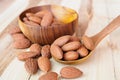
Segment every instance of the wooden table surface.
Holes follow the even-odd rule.
[[[4,0],[0,0],[0,74],[1,80],[38,80],[38,78],[45,72],[39,71],[38,72],[38,73],[34,75],[29,75],[26,71],[24,67],[24,62],[19,61],[15,56],[15,54],[23,50],[14,49],[11,44],[12,44],[13,40],[8,32],[11,27],[19,25],[17,23],[17,18],[20,13],[24,10],[29,7],[40,5],[51,4],[56,4],[61,5],[75,9],[78,12],[79,16],[79,23],[81,27],[80,28],[78,31],[79,31],[79,36],[83,35],[85,31],[86,36],[87,35],[90,36],[94,35],[100,31],[114,18],[119,15],[120,15],[120,0]],[[74,79],[67,79],[70,80],[120,80],[120,33],[120,28],[119,28],[113,32],[109,35],[103,40],[100,43],[95,50],[91,57],[84,62],[80,64],[76,65],[70,65],[76,67],[83,71],[83,73],[84,73],[82,77]],[[59,62],[54,61],[54,59],[51,59],[52,65],[52,69],[51,71],[59,72],[62,67],[68,65],[57,63]],[[60,80],[68,80],[66,79],[60,78],[62,79]],[[92,12],[92,17],[91,15]]]

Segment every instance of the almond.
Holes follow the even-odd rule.
[[[75,36],[71,36],[70,38],[70,42],[75,41],[80,41],[80,39],[79,38]]]
[[[68,42],[70,38],[70,35],[65,35],[67,36],[63,36],[56,39],[56,40],[52,43],[61,47],[62,46]]]
[[[73,78],[77,78],[81,76],[82,76],[83,72],[76,68],[74,67],[68,66],[63,68],[62,68],[60,72],[61,76],[64,78],[72,79]]]
[[[41,19],[39,17],[33,16],[28,17],[29,20],[39,24],[41,23]]]
[[[33,74],[37,73],[38,69],[38,65],[36,60],[31,58],[30,58],[26,60],[24,66],[25,64],[25,68],[26,70],[29,74]]]
[[[77,51],[80,55],[80,57],[84,57],[88,55],[88,50],[83,46],[81,46]]]
[[[34,14],[29,12],[30,13],[26,13],[26,15],[27,17],[34,16]]]
[[[46,57],[40,57],[38,60],[38,65],[41,70],[45,72],[48,72],[51,68],[51,64],[50,60]]]
[[[63,57],[63,53],[61,49],[61,48],[56,45],[51,45],[50,51],[51,51],[52,56],[58,59],[62,59]]]
[[[29,26],[34,27],[40,27],[40,25],[34,22],[26,20],[26,21],[23,22]]]
[[[39,44],[35,43],[30,46],[30,50],[31,52],[35,52],[39,54],[37,55],[40,56],[41,52],[41,48],[42,48]]]
[[[25,38],[20,38],[22,39],[17,40],[13,43],[13,47],[19,49],[23,49],[28,48],[31,44],[30,40],[29,40]]]
[[[78,50],[76,49],[80,48],[81,45],[79,41],[72,41],[74,42],[70,42],[64,45],[63,45],[62,49],[63,51],[67,51]]]
[[[21,33],[21,29],[19,27],[15,26],[13,27],[11,27],[9,31],[10,34],[12,35],[17,33]]]
[[[41,76],[39,79],[40,80],[58,80],[58,74],[55,72],[50,72],[46,73],[46,74]]]
[[[14,40],[18,40],[23,39],[26,37],[21,33],[15,33],[17,34],[13,34],[12,36]]]
[[[69,61],[78,59],[79,55],[77,52],[73,51],[69,51],[65,53],[64,56],[64,60],[65,60]]]
[[[24,52],[20,53],[17,57],[18,59],[24,61],[28,59],[28,58],[32,58],[37,56],[38,54],[39,53],[31,52]]]
[[[47,12],[43,17],[41,22],[41,26],[45,27],[50,26],[53,20],[53,16],[51,12]]]
[[[41,51],[41,55],[45,57],[51,58],[50,47],[50,45],[46,45],[42,47]]]
[[[35,15],[41,18],[43,18],[43,16],[49,11],[46,10],[42,10],[44,11],[40,11],[36,13],[35,14]]]

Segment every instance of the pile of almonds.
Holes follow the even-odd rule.
[[[31,12],[27,13],[26,12],[26,17],[23,18],[24,23],[28,25],[35,26],[36,26],[39,27],[37,26],[41,27],[39,26],[45,27],[50,26],[53,21],[53,17],[54,18],[52,13],[50,11],[46,10],[42,10],[40,11],[39,11],[35,13],[29,13]]]
[[[53,56],[54,57],[58,59],[60,59],[66,61],[70,61],[79,59],[84,57],[88,55],[88,50],[80,43],[80,39],[74,36],[66,35],[67,36],[63,36],[55,40],[51,46],[51,50],[50,48],[51,52],[51,53]]]

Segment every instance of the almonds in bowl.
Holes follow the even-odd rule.
[[[49,44],[50,44],[57,38],[64,35],[71,35],[75,32],[75,28],[76,28],[78,23],[77,19],[78,21],[78,16],[76,12],[76,11],[73,10],[62,6],[54,5],[43,5],[45,6],[41,6],[33,7],[22,12],[19,17],[18,22],[19,20],[19,25],[22,31],[26,37],[34,43],[38,43],[42,45]]]

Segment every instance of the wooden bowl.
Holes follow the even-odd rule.
[[[42,6],[39,6],[30,8],[22,12],[19,17],[18,21],[20,28],[25,36],[34,43],[38,43],[42,45],[49,44],[50,44],[57,38],[64,35],[72,35],[75,31],[75,30],[78,25],[78,15],[75,11],[71,9],[60,6],[54,5],[46,5]],[[50,11],[53,10],[53,13],[51,13],[55,16],[53,17],[58,19],[59,20],[60,20],[58,16],[60,16],[62,17],[65,19],[62,21],[66,21],[65,20],[68,21],[63,24],[65,25],[54,25],[53,27],[53,25],[46,27],[32,27],[27,25],[23,22],[23,18],[27,15],[24,15],[29,12],[35,13],[42,10],[46,10],[45,9]],[[56,15],[56,13],[54,13],[54,8],[60,12],[61,9],[62,7],[65,10],[75,12],[74,14],[75,16],[72,20],[73,15],[71,13],[71,16],[67,16],[67,19],[65,16],[65,18],[63,17],[66,15],[62,14],[64,13],[62,10],[62,13],[58,13],[60,14]],[[55,8],[58,7],[58,9]]]

